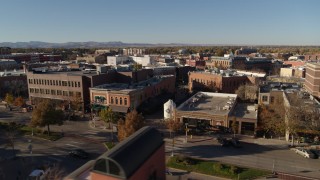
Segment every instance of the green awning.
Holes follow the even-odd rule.
[[[92,107],[92,109],[97,111],[100,110],[105,110],[106,108],[106,106],[101,105],[97,104],[93,104]]]

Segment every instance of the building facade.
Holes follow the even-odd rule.
[[[82,108],[80,109],[84,110],[90,103],[89,88],[95,86],[106,83],[114,78],[114,72],[100,74],[95,72],[86,73],[81,71],[57,72],[36,71],[27,73],[27,78],[29,94],[29,99],[32,104],[36,104],[38,99],[55,99],[63,102],[80,101]]]
[[[320,98],[320,63],[307,63],[306,68],[305,88],[309,93],[316,97]]]
[[[217,68],[227,70],[225,69],[230,69],[232,66],[232,58],[226,57],[221,57],[213,56],[212,55],[211,60],[207,60],[206,63],[206,68],[209,69]]]

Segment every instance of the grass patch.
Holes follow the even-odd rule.
[[[21,135],[32,135],[32,130],[34,136],[37,137],[45,139],[52,141],[55,141],[63,137],[61,133],[57,132],[50,132],[50,136],[48,136],[47,131],[43,132],[41,129],[37,128],[33,128],[29,126],[18,124],[16,124],[16,131],[18,131],[18,134]],[[7,123],[0,123],[0,128],[6,130],[8,130],[9,126],[9,124]]]
[[[105,142],[104,144],[107,148],[109,150],[113,148],[116,144],[113,142]]]
[[[61,134],[62,133],[54,132],[50,132],[50,137],[47,133],[43,133],[33,134],[37,137],[38,137],[52,141],[55,141],[63,137]]]
[[[261,170],[257,169],[240,167],[238,166],[227,164],[223,164],[219,162],[206,161],[192,158],[183,156],[174,156],[169,159],[166,166],[170,167],[183,170],[201,173],[204,174],[222,177],[233,179],[238,179],[238,173],[239,175],[239,179],[254,179],[258,177],[265,176],[271,173],[270,171]]]

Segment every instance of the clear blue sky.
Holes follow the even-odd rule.
[[[97,41],[101,42],[110,41],[119,41],[133,43],[186,43],[209,44],[257,44],[280,45],[320,45],[320,0],[191,0],[0,0],[0,42],[34,41],[61,42]]]

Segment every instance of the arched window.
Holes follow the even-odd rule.
[[[116,97],[115,100],[115,104],[118,104],[118,97]]]
[[[124,105],[127,105],[127,98],[124,98]]]
[[[112,96],[110,102],[112,105],[114,102],[114,100]]]
[[[122,97],[120,97],[120,105],[122,105]]]

